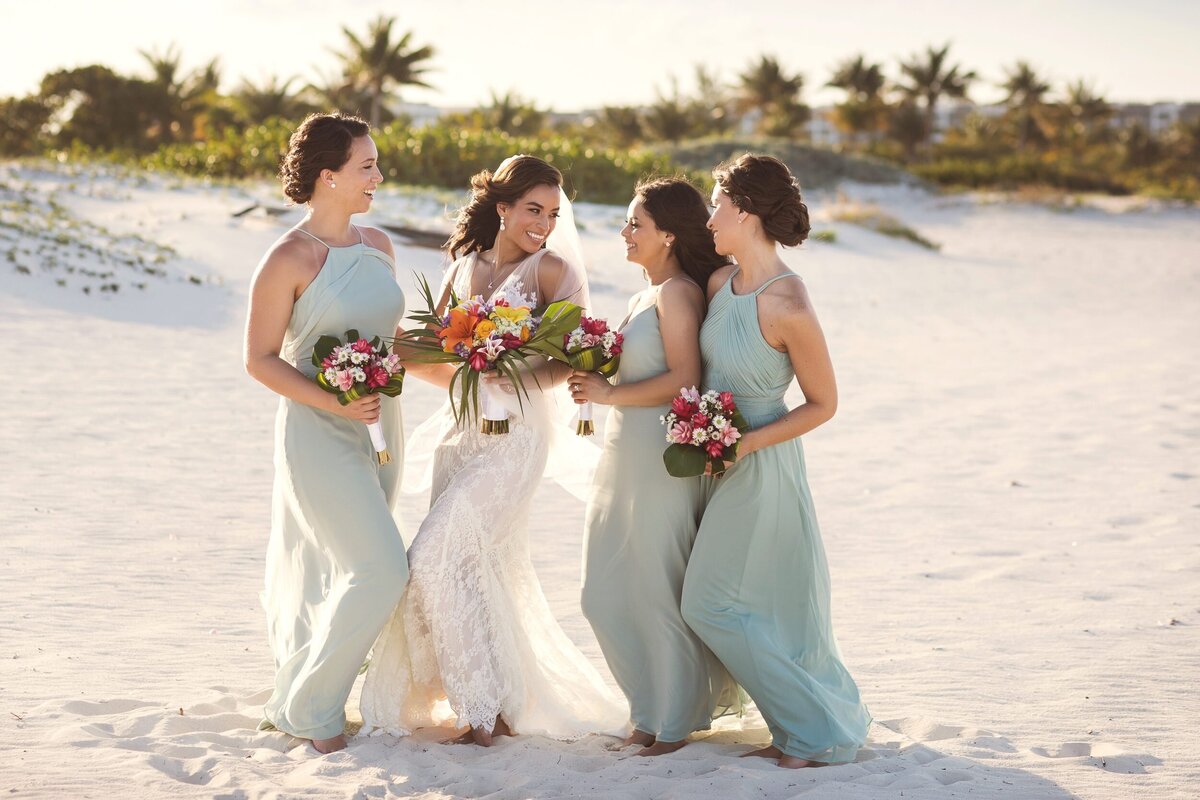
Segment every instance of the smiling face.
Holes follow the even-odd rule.
[[[659,229],[645,207],[642,197],[635,197],[628,208],[625,224],[621,231],[621,235],[625,242],[627,260],[645,267],[659,263],[669,254],[669,244],[674,236]]]
[[[362,136],[352,139],[349,159],[338,171],[324,170],[321,176],[320,183],[324,185],[325,194],[345,206],[348,213],[360,213],[369,210],[377,187],[384,179],[378,165],[378,151],[371,136]]]
[[[538,184],[512,204],[498,203],[495,209],[504,223],[504,229],[499,234],[505,241],[515,245],[530,255],[541,248],[555,227],[561,204],[561,189],[556,185]]]
[[[718,254],[726,256],[733,254],[738,248],[747,232],[747,226],[739,224],[748,215],[736,207],[729,195],[724,192],[719,184],[714,188],[711,201],[713,209],[707,224],[708,229],[713,232],[715,249]]]

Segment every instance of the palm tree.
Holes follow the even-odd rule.
[[[868,64],[863,54],[839,63],[826,86],[841,89],[847,93],[846,101],[836,107],[835,115],[840,127],[856,136],[863,133],[871,134],[880,127],[885,106],[881,94],[886,82],[880,64]]]
[[[917,54],[900,63],[900,69],[907,82],[898,84],[897,88],[908,98],[922,101],[926,138],[930,137],[935,129],[935,115],[937,102],[943,96],[954,98],[965,98],[969,84],[978,78],[974,71],[962,71],[961,65],[948,65],[947,60],[950,43],[938,49],[928,46],[924,55]]]
[[[1107,123],[1113,113],[1112,108],[1105,98],[1094,90],[1092,86],[1081,79],[1068,85],[1066,98],[1060,107],[1064,113],[1066,120],[1065,128],[1071,141],[1086,143],[1094,141],[1107,132]]]
[[[192,138],[206,138],[213,133],[232,124],[236,115],[229,99],[220,94],[219,89],[222,78],[222,71],[219,58],[213,58],[204,65],[190,73],[184,81],[180,90],[181,104],[184,117],[190,129],[189,133]]]
[[[739,76],[740,84],[741,105],[744,110],[757,109],[760,113],[759,130],[772,135],[790,135],[807,121],[810,109],[798,99],[804,83],[803,75],[799,74],[789,76],[774,57],[764,55]]]
[[[489,127],[507,132],[511,135],[531,135],[541,130],[545,121],[546,113],[537,109],[532,102],[527,100],[514,91],[508,91],[502,96],[491,90],[491,105],[482,110],[485,122]]]
[[[244,117],[251,123],[259,123],[273,117],[280,117],[286,119],[295,119],[309,112],[312,108],[298,96],[290,91],[291,84],[297,80],[294,76],[283,80],[274,75],[269,75],[261,85],[256,85],[245,79],[234,95],[234,100]]]
[[[643,118],[643,124],[647,132],[656,137],[674,143],[680,141],[691,133],[694,127],[694,118],[689,103],[680,94],[676,76],[671,76],[671,91],[668,95],[660,89],[656,89],[657,101],[646,109]]]
[[[325,72],[317,70],[317,81],[308,83],[301,91],[305,98],[315,107],[329,111],[339,111],[361,116],[369,112],[372,102],[371,92],[356,82],[354,76],[345,72]]]
[[[432,88],[421,78],[429,69],[423,64],[432,58],[435,50],[430,46],[413,47],[411,32],[406,32],[396,41],[392,41],[392,28],[396,21],[394,17],[380,16],[368,24],[366,36],[361,39],[345,26],[342,30],[348,40],[349,52],[340,54],[346,73],[368,90],[371,98],[369,121],[373,127],[379,126],[383,100],[393,87],[414,86]]]
[[[1050,84],[1042,80],[1028,62],[1022,60],[1017,62],[1012,70],[1005,70],[1006,80],[998,85],[1007,92],[1004,102],[1016,122],[1018,135],[1018,150],[1023,151],[1032,138],[1045,138],[1040,126],[1042,114],[1045,106],[1044,98],[1051,88]]]
[[[644,134],[641,114],[637,109],[627,106],[605,106],[600,111],[594,123],[604,140],[619,148],[629,148],[641,140]]]
[[[175,139],[184,130],[183,81],[180,76],[181,54],[177,43],[173,43],[161,53],[158,49],[138,51],[147,63],[152,73],[150,83],[157,91],[159,96],[154,108],[149,110],[154,119],[151,137],[160,141]]]
[[[709,70],[704,64],[699,63],[695,66],[696,94],[692,102],[695,123],[700,134],[723,134],[729,131],[736,121],[733,105],[728,86],[722,81],[717,73]]]

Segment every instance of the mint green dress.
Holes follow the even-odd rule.
[[[683,620],[679,607],[684,578],[704,503],[703,478],[677,479],[664,472],[662,454],[667,445],[661,418],[669,409],[667,405],[655,407],[613,406],[608,411],[603,447],[586,509],[582,607],[614,677],[629,701],[632,726],[665,742],[681,741],[694,731],[708,729],[713,717],[740,707],[738,689],[727,672]],[[652,287],[639,295],[623,328],[624,341],[617,382],[637,382],[667,371],[656,304],[659,287]]]
[[[685,620],[746,690],[766,721],[775,746],[788,755],[824,763],[851,762],[865,740],[871,717],[860,699],[858,688],[842,662],[831,625],[829,572],[806,476],[801,440],[797,438],[748,454],[715,482],[689,562],[683,591],[682,612]],[[731,278],[714,297],[700,337],[705,369],[705,388],[732,392],[751,428],[764,426],[787,413],[783,395],[795,376],[788,356],[770,347],[760,332],[756,296],[782,275],[768,281],[752,294],[734,295]]]
[[[381,403],[381,420],[392,461],[380,468],[365,425],[282,397],[276,421],[274,504],[263,600],[276,670],[274,692],[264,707],[264,728],[275,728],[301,738],[330,738],[344,732],[346,701],[368,651],[403,594],[408,573],[405,549],[393,512],[400,484],[403,447],[400,402],[386,396]],[[295,303],[281,355],[307,376],[316,375],[310,360],[318,336],[342,336],[350,328],[365,336],[393,336],[405,304],[389,256],[361,242],[349,247],[330,247],[324,266]]]

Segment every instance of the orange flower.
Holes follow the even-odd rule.
[[[461,344],[469,348],[473,343],[473,332],[476,325],[479,321],[479,317],[474,316],[459,308],[449,310],[449,324],[437,333],[443,341],[443,352],[455,352],[457,346]]]

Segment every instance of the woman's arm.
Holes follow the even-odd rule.
[[[775,421],[746,433],[741,440],[738,452],[739,458],[756,450],[802,436],[832,418],[837,410],[838,396],[835,375],[822,329],[805,293],[802,288],[800,293],[778,298],[764,294],[769,312],[764,315],[767,341],[785,348],[806,401]]]
[[[411,360],[411,356],[416,350],[405,345],[398,340],[404,330],[398,326],[396,333],[397,341],[394,351],[401,359],[407,373],[440,388],[448,389],[457,367],[450,363],[427,363]],[[459,259],[450,265],[441,286],[441,291],[434,310],[438,316],[444,313],[450,300],[451,290],[463,260]]]
[[[325,391],[279,355],[290,319],[300,276],[305,275],[304,252],[285,243],[271,251],[257,269],[252,281],[244,342],[243,360],[246,372],[272,391],[297,402],[351,419],[372,423],[379,418],[379,395],[371,394],[343,407],[334,395]]]
[[[702,364],[699,346],[699,332],[704,316],[704,303],[701,289],[689,280],[670,280],[659,291],[656,305],[667,368],[665,372],[641,381],[613,385],[595,372],[572,371],[569,383],[580,388],[572,393],[576,403],[591,401],[605,405],[650,407],[668,404],[681,388],[699,386],[702,378]]]

